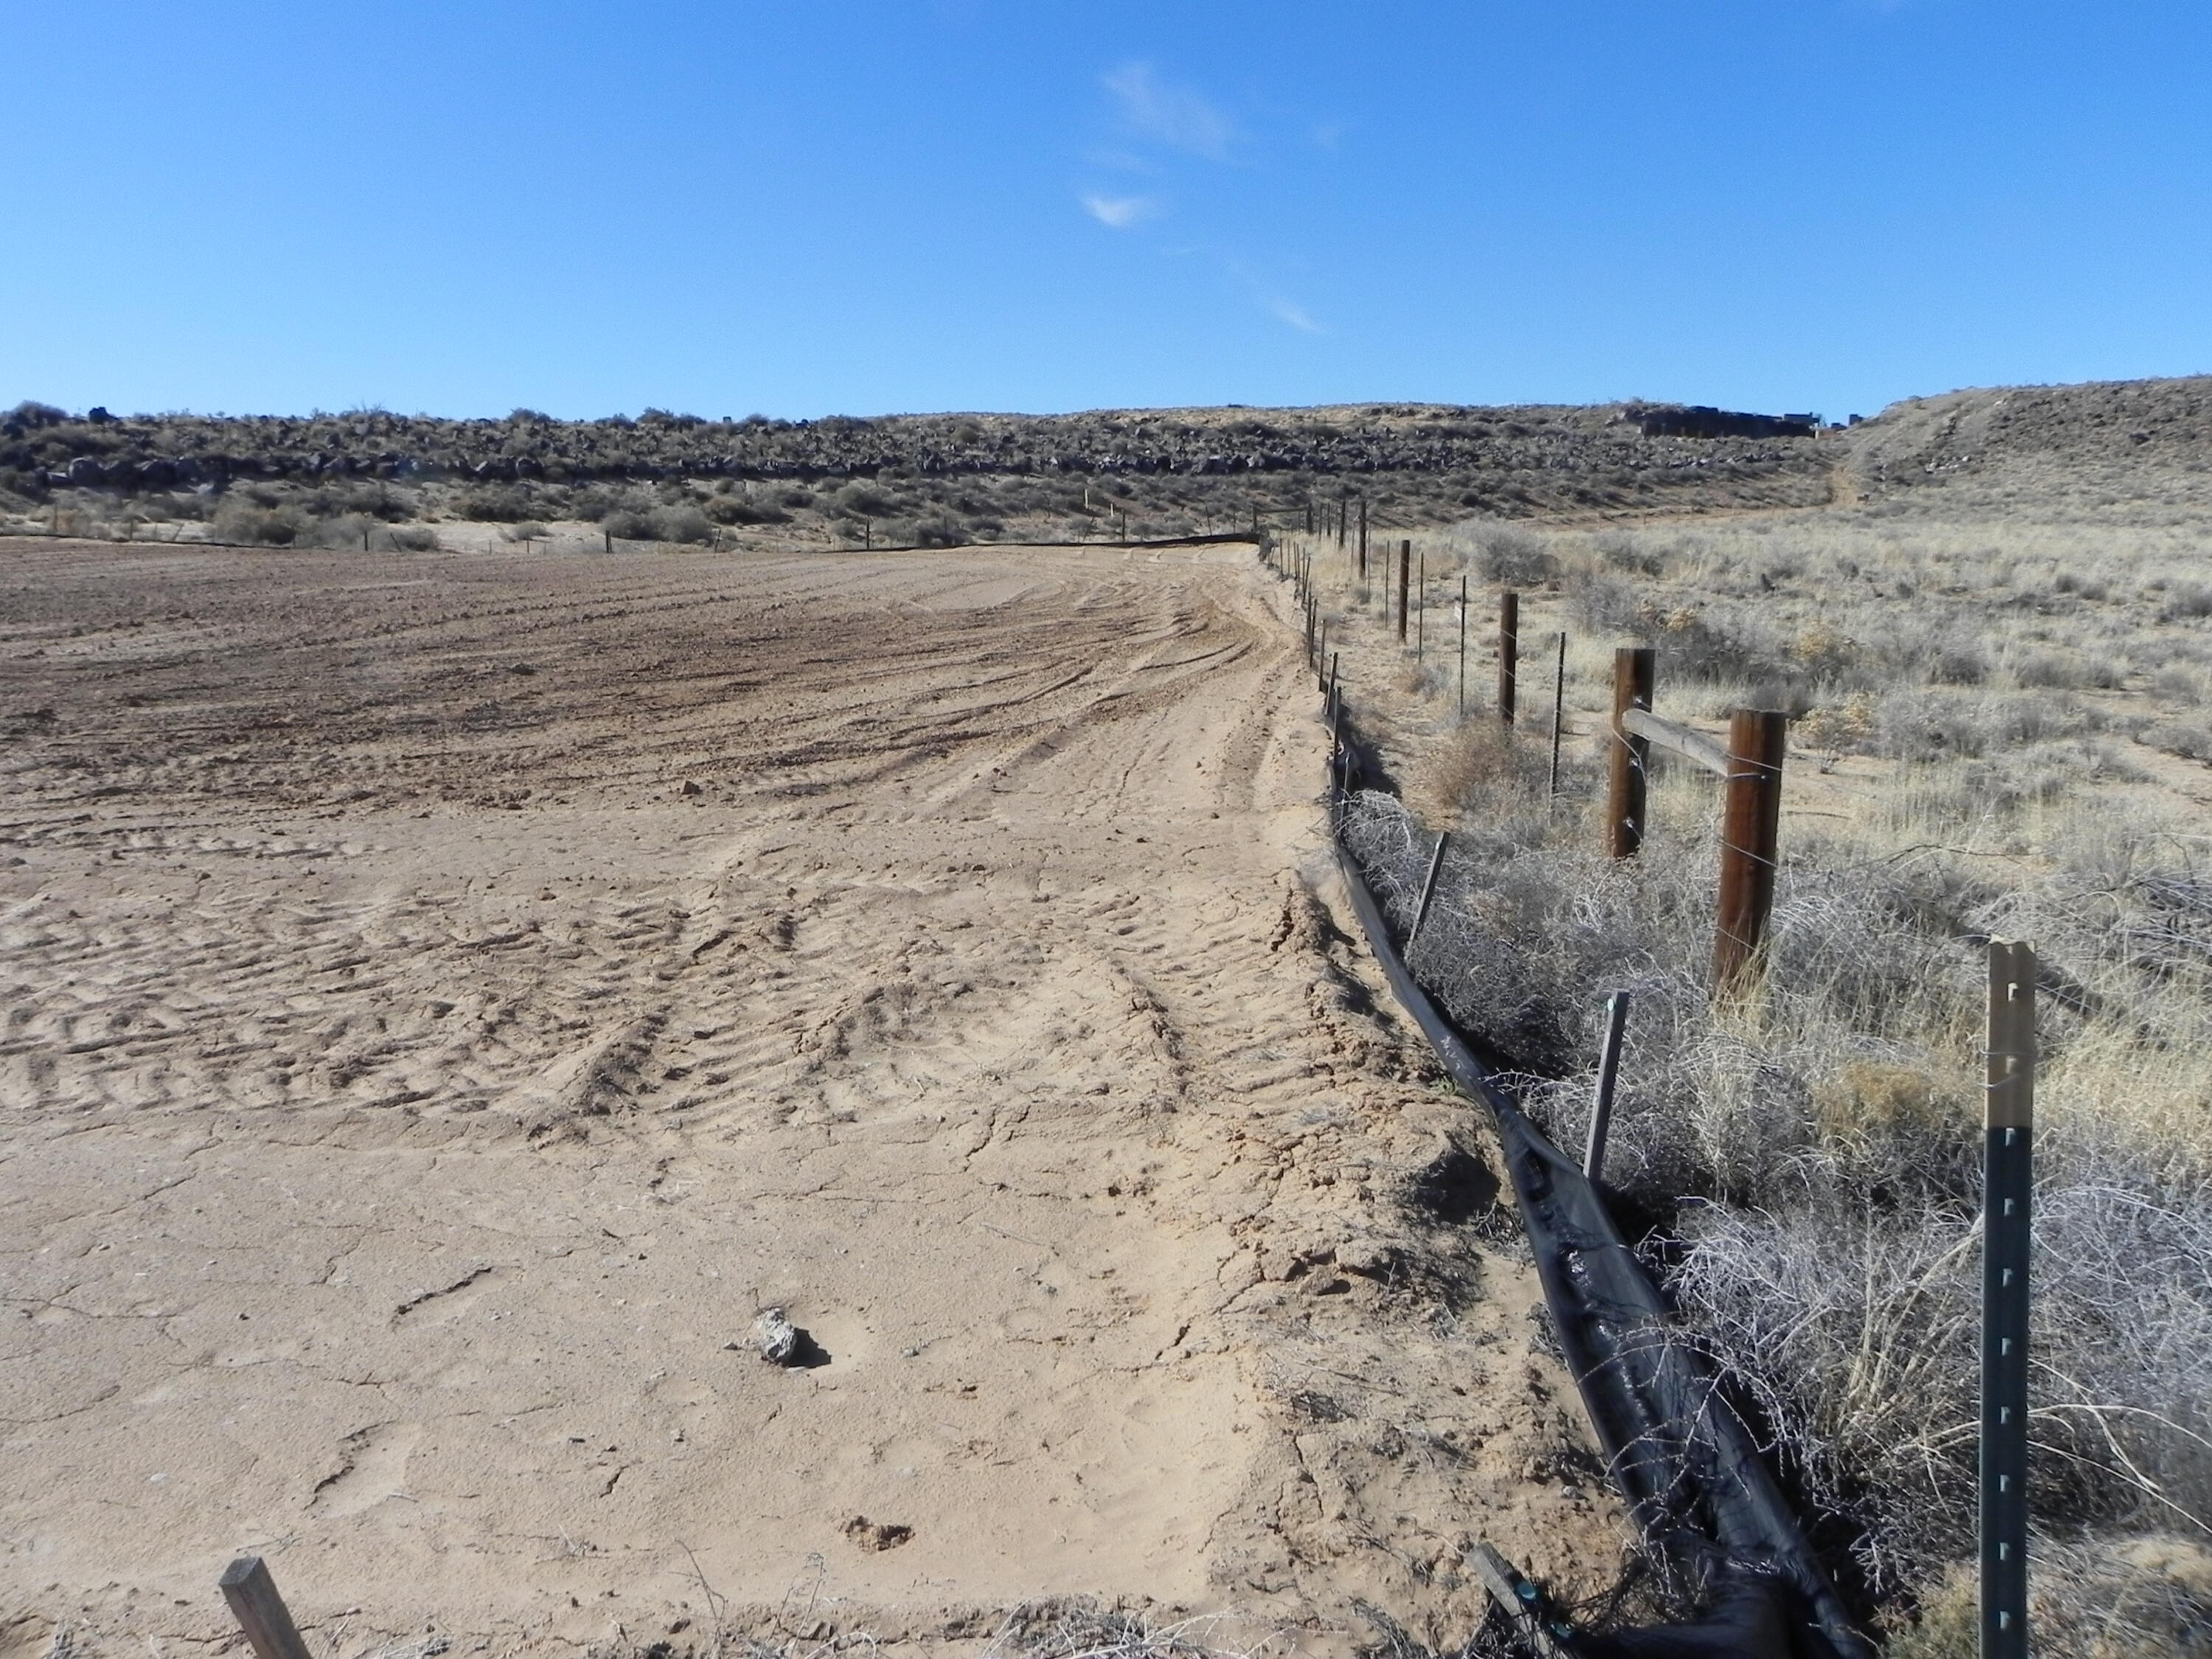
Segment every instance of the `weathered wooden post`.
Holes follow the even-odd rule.
[[[1554,703],[1553,714],[1551,752],[1547,795],[1555,798],[1558,793],[1564,707],[1564,679],[1567,640],[1566,633],[1563,630],[1559,634],[1555,673]]]
[[[1399,565],[1399,586],[1397,619],[1397,635],[1401,645],[1407,639],[1409,590],[1412,568],[1412,542],[1407,538],[1401,541]]]
[[[1601,1179],[1616,1087],[1618,1069],[1630,999],[1628,991],[1620,989],[1608,998],[1591,1117],[1583,1163],[1584,1176],[1594,1182]]]
[[[249,1556],[233,1559],[217,1583],[234,1618],[246,1635],[258,1659],[312,1659],[261,1557]]]
[[[1626,731],[1621,717],[1632,709],[1651,709],[1655,680],[1656,653],[1652,647],[1621,647],[1616,650],[1607,811],[1609,852],[1616,859],[1635,856],[1640,847],[1645,827],[1650,740]]]
[[[2034,1024],[2036,959],[2026,943],[1992,940],[1989,946],[1985,1122],[1983,1319],[1978,1519],[1982,1659],[2027,1659],[2027,1436],[2033,1117],[2036,1044]]]
[[[1517,696],[1517,647],[1519,596],[1516,592],[1506,592],[1501,597],[1499,617],[1498,698],[1498,714],[1503,723],[1510,726],[1515,723]]]
[[[1733,988],[1747,975],[1758,959],[1771,908],[1778,854],[1783,763],[1786,753],[1788,716],[1781,713],[1738,709],[1732,713],[1721,836],[1718,916],[1713,957],[1713,988],[1716,996]]]
[[[1360,578],[1364,580],[1367,575],[1368,543],[1369,531],[1367,502],[1364,494],[1359,500],[1359,508],[1358,541],[1358,567]]]

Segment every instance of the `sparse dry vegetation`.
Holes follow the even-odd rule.
[[[2029,465],[1986,452],[1975,478],[1819,512],[1635,529],[1517,528],[1516,569],[1551,583],[1523,599],[1522,640],[1561,625],[1574,637],[1567,789],[1547,801],[1538,740],[1507,741],[1484,712],[1462,728],[1410,680],[1347,671],[1416,806],[1458,832],[1413,963],[1463,1027],[1492,1049],[1562,1144],[1580,1146],[1604,994],[1628,988],[1636,999],[1607,1176],[1650,1226],[1650,1255],[1714,1358],[1767,1432],[1834,1565],[1908,1656],[1970,1651],[1978,1301],[1980,942],[1993,935],[2034,940],[2044,961],[2034,1392],[2039,1652],[2103,1656],[2200,1652],[2212,1627],[2212,1419],[2199,1373],[2212,1327],[2212,908],[2203,589],[2212,545],[2191,512],[2193,470],[2115,474],[2084,511],[2061,456],[2039,449]],[[1797,718],[1765,994],[1753,1006],[1708,1002],[1716,799],[1704,777],[1662,766],[1650,840],[1633,866],[1603,857],[1596,797],[1612,647],[1656,644],[1662,711],[1705,724],[1735,706],[1785,707]],[[1351,838],[1404,920],[1425,869],[1430,839],[1396,798],[1370,793],[1352,803]],[[1477,526],[1429,539],[1438,592],[1497,568],[1498,531]],[[1358,653],[1356,605],[1334,615],[1332,639]]]
[[[1580,1144],[1602,999],[1624,988],[1635,998],[1607,1174],[1692,1330],[1769,1441],[1831,1565],[1901,1659],[1964,1652],[1972,1645],[1982,945],[1992,935],[2033,939],[2045,963],[2034,1428],[2039,1650],[2074,1659],[2203,1653],[2212,1637],[2212,1413],[2200,1375],[2212,1329],[2212,469],[2203,438],[2212,382],[2166,382],[1915,399],[1844,435],[1784,441],[1644,439],[1611,410],[1361,409],[712,422],[650,410],[636,421],[440,422],[363,411],[301,421],[81,421],[27,404],[0,422],[0,529],[381,551],[507,541],[793,548],[1164,536],[1304,521],[1308,503],[1364,496],[1378,550],[1409,534],[1425,559],[1426,646],[1417,661],[1385,623],[1395,562],[1359,583],[1332,535],[1317,535],[1326,619],[1365,737],[1404,787],[1352,803],[1349,838],[1403,923],[1439,825],[1457,836],[1413,965],[1564,1145]],[[1649,842],[1633,866],[1603,857],[1597,816],[1613,648],[1656,646],[1662,713],[1706,726],[1735,706],[1786,709],[1794,718],[1778,900],[1763,995],[1717,1009],[1706,997],[1716,846],[1710,781],[1662,767]],[[1486,605],[1500,586],[1522,590],[1522,727],[1509,735],[1489,717]],[[1181,1638],[1058,1607],[1013,1636],[1024,1651],[1152,1651]],[[1568,743],[1556,799],[1541,720],[1552,629],[1568,634]],[[1448,617],[1462,577],[1481,594],[1463,723]]]
[[[1054,416],[966,415],[708,421],[660,411],[592,422],[559,422],[527,410],[495,421],[447,421],[368,410],[291,419],[179,416],[79,419],[46,404],[23,404],[0,418],[0,528],[88,534],[309,544],[330,539],[317,527],[348,514],[427,523],[548,524],[580,549],[608,532],[621,539],[693,544],[732,538],[775,545],[953,545],[973,542],[1168,538],[1247,527],[1256,513],[1279,526],[1304,522],[1307,507],[1364,498],[1374,531],[1439,526],[1477,510],[1504,519],[1544,513],[1615,513],[1817,502],[1826,494],[1830,440],[1646,438],[1623,407],[1480,409],[1383,404],[1312,410],[1105,411]],[[258,513],[222,516],[242,494]]]

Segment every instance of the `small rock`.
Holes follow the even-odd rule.
[[[696,781],[686,780],[681,787],[680,794],[685,797],[696,797],[703,793],[702,787]]]
[[[789,1321],[782,1307],[772,1307],[763,1311],[756,1319],[753,1334],[763,1359],[779,1365],[791,1365],[798,1355],[800,1341],[800,1331]]]
[[[893,1523],[872,1523],[864,1516],[856,1515],[842,1528],[844,1534],[863,1550],[878,1553],[897,1547],[912,1539],[914,1534],[912,1527]]]

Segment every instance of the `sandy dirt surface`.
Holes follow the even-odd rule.
[[[1460,1554],[1483,1536],[1571,1593],[1609,1578],[1622,1536],[1474,1114],[1446,1094],[1346,933],[1321,838],[1319,711],[1282,591],[1244,548],[768,556],[347,556],[0,542],[0,1653],[187,1654],[237,1640],[213,1585],[234,1553],[264,1554],[319,1656],[435,1650],[709,1650],[719,1638],[1002,1651],[1076,1599],[1161,1622],[1215,1613],[1200,1639],[1336,1654],[1374,1638],[1361,1600],[1431,1641],[1462,1639],[1481,1605]],[[811,1365],[764,1364],[749,1330],[772,1304],[811,1335]]]

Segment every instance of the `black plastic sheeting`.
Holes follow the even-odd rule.
[[[1561,1347],[1620,1488],[1644,1539],[1673,1580],[1709,1608],[1705,1624],[1580,1638],[1577,1650],[1601,1659],[1873,1659],[1874,1650],[1855,1629],[1739,1416],[1678,1329],[1664,1299],[1618,1230],[1595,1186],[1520,1111],[1413,979],[1353,858],[1337,842],[1338,860],[1369,944],[1401,1004],[1419,1025],[1456,1085],[1491,1111]]]

